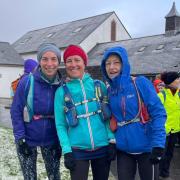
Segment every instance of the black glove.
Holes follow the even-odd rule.
[[[26,142],[25,139],[22,139],[18,140],[18,144],[17,142],[19,151],[21,154],[27,155],[27,156],[32,154],[32,150],[31,149]]]
[[[52,145],[50,149],[53,153],[54,154],[56,155],[54,156],[60,159],[62,154],[62,150],[60,145],[58,144],[54,144],[56,145]]]
[[[164,151],[164,149],[159,147],[154,147],[152,150],[151,157],[150,155],[150,160],[152,164],[158,164],[162,158]]]
[[[64,154],[64,163],[65,167],[71,171],[73,171],[76,165],[72,152]]]
[[[108,161],[112,161],[116,159],[117,150],[116,149],[116,144],[112,143],[110,143],[108,147],[107,154]]]

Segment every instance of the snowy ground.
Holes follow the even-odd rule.
[[[0,180],[23,180],[18,160],[16,153],[13,135],[12,134],[12,130],[10,129],[0,127]],[[38,176],[38,180],[46,180],[47,178],[45,170],[43,161],[40,153],[39,152],[37,166]],[[70,179],[68,170],[64,167],[63,162],[63,157],[61,160],[61,165],[60,169],[61,177],[62,180],[68,180]],[[91,172],[88,179],[91,180],[92,178]],[[108,179],[110,180],[113,180],[114,178],[112,176]]]

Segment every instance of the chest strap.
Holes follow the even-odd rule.
[[[86,100],[76,103],[73,104],[76,106],[81,105],[89,102],[96,101],[97,101],[97,98],[94,98]]]
[[[85,114],[77,115],[77,118],[86,118],[90,116],[98,114],[102,112],[101,110],[97,110],[99,111],[92,112]]]
[[[131,120],[119,122],[116,124],[121,127],[125,125],[127,125],[135,122],[139,122],[140,120],[140,118],[136,118]]]

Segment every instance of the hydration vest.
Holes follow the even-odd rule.
[[[140,95],[138,88],[135,81],[136,77],[133,77],[132,75],[132,81],[136,91],[138,99],[138,111],[136,115],[133,119],[128,120],[119,122],[117,122],[116,118],[113,116],[111,117],[110,122],[110,128],[113,132],[117,130],[118,126],[120,127],[131,124],[131,123],[140,122],[143,124],[145,124],[149,122],[150,120],[150,115],[146,106],[143,100]],[[109,86],[109,90],[110,92],[110,88]]]
[[[54,117],[54,115],[35,115],[34,112],[33,102],[34,96],[34,77],[32,73],[31,72],[28,76],[28,79],[25,86],[25,90],[26,104],[24,108],[24,112],[23,113],[24,117],[24,121],[26,122],[30,122],[32,120],[38,120],[44,118],[53,119]],[[29,89],[28,87],[29,84]]]
[[[30,122],[34,115],[33,106],[33,99],[34,91],[33,93],[34,89],[34,77],[31,73],[28,75],[28,79],[25,86],[25,90],[26,104],[24,108],[24,121],[26,122]],[[29,89],[28,87],[29,84]]]
[[[78,119],[81,118],[86,118],[93,115],[99,114],[100,117],[103,122],[107,120],[111,117],[111,113],[109,105],[107,96],[104,95],[103,92],[100,81],[98,80],[94,80],[95,92],[95,97],[91,99],[86,100],[76,103],[75,104],[68,88],[65,83],[63,84],[64,96],[64,103],[65,107],[64,109],[66,120],[69,126],[70,126],[74,127],[78,125]],[[82,105],[89,102],[93,102],[91,101],[96,101],[97,107],[97,111],[92,112],[84,114],[77,115],[76,106]]]

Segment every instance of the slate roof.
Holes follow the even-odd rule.
[[[180,34],[179,34],[175,36],[166,36],[163,34],[160,35],[150,36],[147,37],[137,38],[126,40],[115,42],[104,43],[98,44],[88,53],[89,59],[89,66],[100,65],[101,63],[103,53],[107,48],[115,46],[122,46],[126,48],[128,52],[130,64],[131,66],[131,73],[134,74],[155,74],[160,73],[164,71],[179,71],[180,69]]]
[[[24,62],[22,58],[21,57],[13,47],[7,42],[0,42],[0,65],[23,65]]]
[[[110,12],[108,13],[107,13],[91,17],[79,20],[66,23],[41,29],[37,30],[31,31],[27,33],[14,43],[13,42],[13,46],[17,51],[18,53],[35,52],[37,52],[36,51],[40,44],[47,42],[52,42],[56,44],[59,48],[67,47],[70,44],[79,44],[90,34],[101,24],[110,16],[115,12]]]

